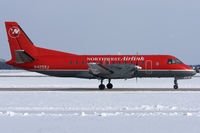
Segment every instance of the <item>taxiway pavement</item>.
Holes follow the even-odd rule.
[[[160,91],[200,91],[200,88],[181,88],[174,90],[176,89],[170,88],[116,88],[110,89],[100,90],[97,88],[0,88],[0,91],[72,91],[76,92],[81,91],[97,91],[101,92],[110,91],[117,91],[115,92],[122,91],[134,91],[132,92],[137,91],[155,91],[153,92]]]

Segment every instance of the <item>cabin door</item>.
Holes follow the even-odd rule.
[[[146,74],[152,74],[152,61],[150,60],[146,60],[145,65]]]

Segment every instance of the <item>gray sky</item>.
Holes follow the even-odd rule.
[[[173,55],[180,59],[187,64],[196,64],[200,63],[199,59],[200,55],[200,0],[30,0],[2,0],[0,3],[0,58],[10,59],[10,52],[4,24],[5,21],[17,21],[33,42],[36,45],[40,47],[79,54],[116,54],[119,52],[122,54],[137,54],[137,50],[139,54],[168,54]]]

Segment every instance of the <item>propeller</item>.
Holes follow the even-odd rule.
[[[138,67],[137,69],[138,63],[138,52],[137,50],[136,57],[136,68],[135,72],[136,78],[136,84],[138,81]]]
[[[136,65],[138,65],[138,52],[137,50],[136,57]]]
[[[137,51],[136,59],[135,72],[134,73],[136,77],[136,84],[138,80],[138,70],[141,70],[143,68],[139,66],[138,63],[138,53]]]

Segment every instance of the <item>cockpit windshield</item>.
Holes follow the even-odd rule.
[[[182,62],[180,60],[176,59],[168,59],[167,65],[168,64],[181,64]]]

